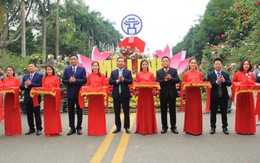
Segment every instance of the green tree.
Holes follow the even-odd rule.
[[[215,0],[211,0],[207,5],[206,10],[203,16],[200,17],[197,22],[199,23],[192,27],[191,27],[189,31],[182,41],[177,44],[177,45],[173,47],[172,52],[173,50],[174,54],[182,50],[186,50],[187,54],[187,56],[192,56],[196,57],[199,61],[203,58],[203,51],[206,45],[209,44],[218,44],[224,40],[221,37],[222,34],[224,34],[227,28],[233,25],[230,21],[225,19],[225,15],[222,13],[224,13],[233,5],[234,1],[234,0],[221,1]]]

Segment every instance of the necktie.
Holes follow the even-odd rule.
[[[32,80],[33,76],[33,74],[30,74],[30,80]]]
[[[168,69],[165,69],[165,72],[168,73]]]
[[[220,83],[219,81],[218,86],[218,96],[221,97],[222,95],[222,94],[221,81]],[[220,72],[218,72],[217,75],[218,78],[220,76]]]
[[[72,67],[73,76],[75,73],[75,67]]]
[[[119,93],[121,93],[121,84],[119,84]],[[122,70],[120,68],[119,73],[119,75],[122,75]]]

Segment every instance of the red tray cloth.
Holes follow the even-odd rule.
[[[208,113],[209,112],[210,104],[210,95],[211,87],[212,87],[210,83],[211,82],[183,82],[181,85],[181,93],[180,106],[180,110],[183,111],[184,111],[183,106],[183,98],[184,92],[187,87],[204,87],[206,88],[206,92],[207,96],[206,106],[204,110],[204,113]]]
[[[239,93],[250,92],[260,92],[260,84],[258,83],[247,83],[237,82],[233,82],[232,85],[232,100],[235,104],[236,102],[236,97]],[[260,98],[258,94],[257,99],[255,110],[255,115],[258,115],[258,121],[260,121]]]
[[[19,106],[19,97],[18,99],[19,95],[19,91],[20,91],[19,87],[5,87],[3,84],[0,88],[0,97],[2,101],[2,93],[12,93],[14,94],[14,98],[15,100],[13,101],[14,107],[14,109],[17,109]],[[1,121],[4,117],[4,115],[2,109],[2,104],[1,102],[0,109],[0,123]]]
[[[108,105],[108,87],[106,86],[99,87],[95,86],[82,86],[79,92],[78,100],[80,108],[83,109],[85,108],[84,96],[95,95],[104,95],[104,98],[106,98],[106,109]]]
[[[139,87],[154,88],[160,89],[160,84],[157,82],[134,82],[133,85],[133,89],[135,89]]]
[[[42,87],[35,87],[31,89],[30,94],[30,95],[33,99],[34,107],[39,106],[38,99],[38,95],[40,94],[44,94],[42,95],[46,94],[53,95],[51,96],[55,97],[55,110],[59,110],[61,105],[61,92],[60,88],[56,88]]]
[[[0,92],[0,123],[1,121],[4,117],[2,105],[2,94]]]

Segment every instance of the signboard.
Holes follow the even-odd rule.
[[[128,14],[130,15],[125,16],[122,21],[121,23],[121,27],[124,33],[128,35],[136,35],[141,31],[142,27],[142,21],[137,15],[133,14]]]

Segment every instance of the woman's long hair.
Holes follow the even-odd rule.
[[[94,61],[94,62],[93,61],[91,65],[92,67],[95,62],[96,64],[97,62],[98,68],[98,76],[101,77],[100,69],[99,62],[98,61]],[[93,74],[93,69],[92,72]]]
[[[144,70],[142,68],[142,63],[145,62],[147,63],[148,67],[147,66],[147,71],[149,71],[149,64],[148,60],[144,59],[143,59],[140,64],[140,71]]]
[[[245,60],[243,61],[242,61],[240,66],[239,71],[244,71],[243,64],[247,61],[248,62],[250,66],[248,70],[249,73],[252,69],[252,65],[250,61],[249,60]]]
[[[15,70],[13,66],[8,66],[7,65],[6,70],[9,68],[11,68],[13,71],[13,77],[15,77]]]
[[[192,57],[189,61],[189,65],[193,59],[194,60],[195,60],[198,65],[197,59],[194,57]],[[190,64],[189,66],[189,71],[190,69]],[[196,69],[197,71],[197,66]]]
[[[47,65],[45,69],[45,76],[48,76],[47,71],[47,69],[48,67],[52,69],[52,75],[55,75],[55,71],[53,67],[51,65]]]

